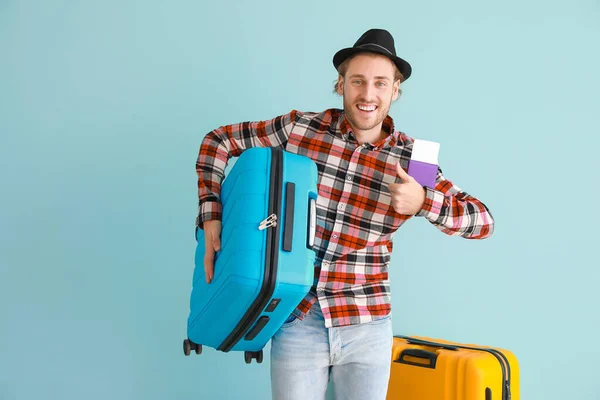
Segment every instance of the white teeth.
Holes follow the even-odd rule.
[[[358,108],[364,111],[373,111],[377,108],[376,107],[375,105],[366,106],[362,105],[358,105]]]

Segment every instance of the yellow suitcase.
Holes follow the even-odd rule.
[[[519,400],[519,364],[513,353],[507,350],[468,344],[462,344],[441,340],[422,337],[394,336],[391,372],[386,400]]]

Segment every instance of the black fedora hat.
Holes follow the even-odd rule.
[[[354,54],[367,51],[377,53],[386,56],[392,60],[402,74],[405,80],[409,78],[412,72],[412,67],[407,61],[397,56],[392,35],[388,31],[381,29],[370,29],[359,38],[353,47],[340,50],[334,55],[333,60],[334,66],[337,70],[342,63],[350,56]]]

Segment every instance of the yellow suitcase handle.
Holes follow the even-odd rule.
[[[437,358],[437,354],[429,351],[418,349],[411,349],[409,348],[402,351],[397,360],[393,361],[397,363],[427,368],[435,369],[436,365]],[[406,357],[411,357],[419,359],[424,359],[429,362],[426,364],[419,362],[408,360],[407,361]]]

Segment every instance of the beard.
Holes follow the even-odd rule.
[[[344,111],[351,126],[358,130],[369,130],[375,128],[378,124],[382,123],[388,114],[391,106],[392,99],[386,104],[376,104],[377,108],[372,113],[376,116],[366,119],[361,115],[361,111],[357,108],[356,104],[364,103],[365,104],[373,104],[368,102],[359,100],[355,102],[351,102],[344,97],[343,101],[344,105]]]

